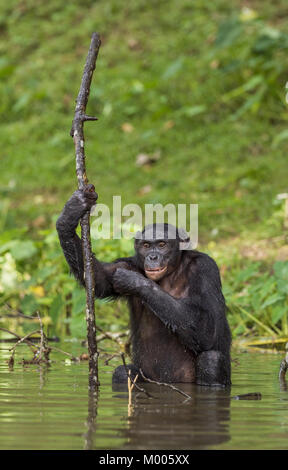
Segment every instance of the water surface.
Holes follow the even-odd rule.
[[[128,393],[124,390],[112,390],[111,382],[112,370],[120,363],[114,360],[112,365],[106,366],[100,361],[100,390],[97,398],[89,397],[88,390],[87,362],[73,363],[64,360],[62,355],[54,353],[50,356],[54,361],[50,367],[33,365],[23,366],[20,362],[22,357],[28,358],[31,354],[25,345],[18,347],[13,370],[9,370],[7,362],[10,354],[2,348],[8,348],[9,344],[3,344],[0,353],[0,449],[167,449],[288,449],[288,391],[279,385],[277,376],[282,355],[256,352],[250,353],[233,352],[232,358],[237,360],[232,365],[232,390],[218,390],[186,384],[177,385],[193,397],[189,400],[169,389],[150,384],[144,385],[154,398],[149,398],[142,393],[133,391],[132,402],[128,404]],[[261,400],[234,400],[229,397],[257,391],[263,395]],[[83,349],[72,353],[82,353]],[[67,350],[67,344],[62,346]]]

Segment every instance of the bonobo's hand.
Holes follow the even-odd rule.
[[[95,192],[95,188],[93,184],[88,184],[84,190],[76,190],[72,195],[65,205],[63,210],[58,220],[56,225],[58,231],[63,231],[63,229],[74,229],[76,228],[81,217],[87,212],[95,205],[99,195]]]
[[[142,287],[150,287],[152,282],[141,274],[127,269],[118,268],[115,272],[112,279],[113,285],[114,290],[120,294],[124,295],[128,295],[137,294]]]
[[[82,216],[85,212],[90,211],[93,206],[95,205],[99,195],[95,192],[95,188],[93,184],[88,184],[84,190],[76,190],[66,204],[66,207],[73,208],[73,211],[77,211],[78,215]]]

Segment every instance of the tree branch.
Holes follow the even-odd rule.
[[[86,173],[84,145],[84,133],[83,126],[85,121],[98,119],[86,115],[86,110],[90,89],[91,82],[101,42],[98,33],[93,33],[85,65],[79,92],[76,102],[75,112],[70,135],[73,137],[75,148],[77,181],[79,190],[84,190],[88,183],[88,179]],[[81,234],[84,264],[84,274],[86,290],[86,312],[87,334],[89,361],[89,389],[93,389],[99,385],[98,372],[98,355],[96,337],[95,306],[95,284],[92,259],[92,254],[90,234],[90,214],[86,213],[81,220]]]

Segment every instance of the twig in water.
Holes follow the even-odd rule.
[[[41,330],[36,330],[19,339],[15,345],[9,350],[13,352],[12,353],[11,356],[8,362],[10,368],[11,367],[14,365],[14,357],[16,349],[17,346],[23,342],[27,342],[28,338],[34,334],[41,332],[39,331]],[[36,351],[33,351],[34,355],[34,357],[35,359],[38,349],[35,345]]]
[[[139,391],[145,393],[147,397],[152,398],[154,397],[148,393],[145,389],[141,387],[136,383],[135,378],[134,381],[131,377],[130,372],[126,364],[124,353],[121,353],[122,360],[124,365],[127,376],[127,380],[132,382],[137,389]],[[137,377],[138,379],[138,374]],[[129,387],[128,388],[129,390]]]
[[[119,339],[122,337],[123,337],[127,336],[127,332],[125,332],[113,333],[104,331],[101,327],[97,326],[96,325],[96,330],[102,333],[101,335],[97,336],[97,342],[99,342],[105,338],[110,340],[116,342],[118,345],[123,346],[123,342]]]
[[[83,353],[80,357],[76,357],[69,353],[61,349],[54,346],[48,346],[48,339],[43,330],[43,325],[41,320],[42,319],[38,317],[40,324],[40,330],[36,330],[30,333],[23,337],[10,330],[1,327],[0,330],[10,334],[15,337],[17,342],[15,344],[12,348],[6,349],[12,353],[8,363],[9,367],[13,367],[14,363],[14,357],[16,349],[19,344],[24,343],[28,345],[31,349],[33,353],[33,360],[27,360],[23,359],[22,363],[27,364],[37,364],[41,362],[50,362],[49,357],[49,353],[53,350],[60,353],[70,357],[71,361],[78,362],[87,358],[83,356],[85,356]],[[36,333],[40,333],[40,337],[35,338],[39,341],[40,339],[40,344],[35,344],[27,339]],[[44,359],[41,358],[44,354]],[[111,356],[110,360],[113,358]],[[118,356],[121,354],[117,354]]]
[[[134,381],[132,381],[131,376],[131,370],[129,370],[128,373],[128,390],[129,400],[129,404],[131,404],[132,398],[132,391],[136,383],[139,376],[139,374],[136,375],[134,379]]]
[[[49,355],[51,351],[51,349],[48,345],[47,339],[43,329],[42,319],[41,318],[39,312],[37,312],[38,320],[39,318],[40,328],[40,333],[41,337],[39,353],[39,359],[38,357],[39,362],[42,361],[43,361],[42,356],[43,354],[44,358],[44,361],[48,363],[49,361]]]
[[[181,394],[187,398],[190,399],[192,399],[192,397],[184,392],[173,385],[166,383],[162,382],[158,382],[153,380],[146,377],[145,376],[141,368],[139,369],[142,376],[145,381],[156,384],[160,386],[165,386],[172,389],[173,390]]]
[[[40,332],[40,330],[34,330],[33,332],[29,333],[23,337],[20,338],[15,345],[11,348],[10,347],[10,351],[14,351],[18,345],[22,343],[22,342],[26,342],[27,339],[33,335]],[[37,345],[34,345],[36,349],[39,349],[35,346]]]
[[[1,326],[0,330],[8,333],[15,337],[17,340],[17,342],[22,339],[19,335],[5,328],[2,328]],[[30,348],[37,348],[37,346],[30,341],[27,340],[29,339],[25,339],[25,343],[27,343],[28,344]],[[9,350],[11,351],[11,347]],[[16,345],[15,346],[16,348]]]
[[[132,399],[132,391],[136,383],[139,376],[139,374],[136,375],[134,381],[135,382],[132,382],[131,375],[131,370],[129,370],[128,373],[128,417],[131,417],[133,412]]]
[[[121,356],[121,354],[119,353],[115,353],[113,354],[112,354],[105,359],[104,364],[106,365],[110,364],[109,363],[113,358]]]
[[[249,393],[233,396],[232,395],[231,399],[238,400],[261,400],[262,398],[262,397],[261,393],[255,392],[257,393]]]

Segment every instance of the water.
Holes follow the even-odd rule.
[[[230,391],[210,389],[187,384],[178,386],[191,395],[193,400],[187,400],[181,395],[171,390],[151,384],[144,385],[153,397],[149,398],[144,394],[133,391],[132,402],[129,406],[127,391],[113,391],[111,384],[112,369],[120,363],[113,359],[113,365],[107,366],[99,362],[101,387],[97,398],[89,397],[87,386],[87,362],[75,363],[65,362],[62,355],[54,353],[50,356],[54,361],[50,367],[33,365],[21,366],[21,357],[30,358],[31,354],[26,345],[18,347],[13,371],[9,370],[7,362],[9,352],[0,350],[0,449],[165,449],[288,449],[288,391],[279,385],[277,376],[282,355],[234,352],[231,357],[238,360],[232,364],[232,387]],[[261,392],[262,400],[234,400],[229,397],[252,392]],[[1,348],[9,348],[8,344],[1,344]],[[67,344],[62,347],[67,350]]]

